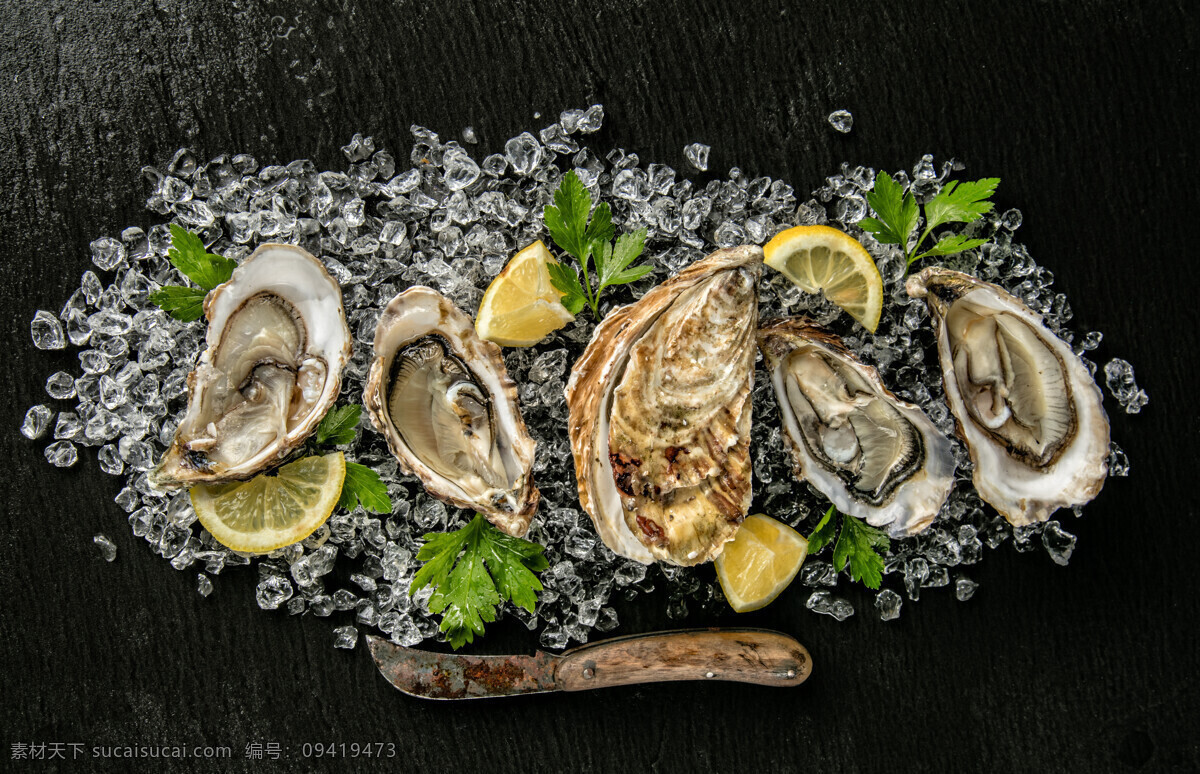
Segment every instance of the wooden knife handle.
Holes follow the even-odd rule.
[[[745,628],[713,629],[671,631],[620,637],[572,649],[561,656],[555,674],[557,687],[569,691],[642,683],[690,680],[712,680],[735,681],[771,686],[792,686],[802,683],[811,673],[811,658],[806,649],[791,636],[769,630]]]

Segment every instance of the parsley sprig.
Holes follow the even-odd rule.
[[[905,192],[902,186],[887,173],[879,173],[872,191],[866,194],[867,201],[878,217],[863,218],[858,224],[883,244],[898,244],[905,252],[906,268],[924,257],[951,255],[983,245],[988,240],[956,235],[943,237],[927,250],[918,252],[934,229],[948,223],[971,223],[992,210],[994,205],[989,199],[1000,182],[999,178],[987,178],[969,182],[950,181],[930,200],[924,205],[925,228],[910,248],[909,243],[918,225],[920,212],[912,191]]]
[[[179,320],[189,322],[198,319],[203,313],[203,302],[208,291],[229,280],[236,265],[234,261],[219,255],[208,253],[199,237],[175,224],[170,224],[171,246],[168,251],[168,257],[174,268],[200,287],[178,286],[164,286],[150,295],[149,300]]]
[[[884,563],[880,552],[886,552],[890,546],[890,541],[884,532],[848,515],[842,515],[831,505],[809,538],[808,553],[814,555],[835,540],[832,562],[835,570],[840,571],[849,564],[851,581],[860,581],[869,588],[878,589],[881,583]],[[837,531],[836,527],[839,516],[841,520],[841,531]]]
[[[358,463],[346,461],[346,471],[338,506],[350,511],[360,505],[367,511],[383,514],[390,514],[393,508],[386,486],[377,472],[368,467]],[[318,425],[312,442],[316,447],[345,445],[353,442],[363,407],[353,404],[348,404],[330,410]]]
[[[601,293],[607,287],[631,283],[641,278],[653,268],[649,265],[630,266],[642,253],[647,232],[645,228],[622,234],[613,242],[614,229],[609,205],[603,201],[592,210],[592,198],[572,169],[563,178],[554,195],[554,205],[545,206],[544,219],[551,237],[559,248],[575,258],[582,272],[572,266],[561,263],[548,264],[552,284],[562,295],[561,302],[573,314],[578,314],[586,304],[590,307],[597,321],[601,319],[599,303]],[[593,261],[595,266],[595,285],[590,273]]]
[[[428,585],[434,589],[429,601],[429,610],[443,615],[440,627],[455,650],[473,641],[475,635],[484,635],[484,623],[495,621],[495,609],[505,599],[533,613],[537,600],[536,593],[544,588],[535,574],[547,568],[548,564],[540,545],[502,533],[477,513],[468,525],[454,532],[425,534],[416,559],[426,562],[415,575],[409,590],[410,596]]]

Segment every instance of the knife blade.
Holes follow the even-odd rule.
[[[395,687],[406,694],[427,699],[485,698],[557,691],[574,691],[633,684],[688,680],[722,680],[781,687],[800,685],[811,673],[812,665],[808,651],[795,639],[780,632],[750,628],[712,628],[636,634],[588,644],[554,655],[539,651],[531,656],[478,656],[436,653],[403,647],[369,634],[368,646],[379,671]]]

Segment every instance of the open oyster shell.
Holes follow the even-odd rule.
[[[381,316],[376,332],[373,361],[364,394],[364,404],[376,429],[383,435],[404,471],[418,477],[429,493],[453,505],[482,512],[496,527],[513,536],[525,535],[540,498],[532,476],[535,445],[520,415],[515,386],[507,375],[499,347],[478,337],[470,319],[439,292],[419,285],[394,296]]]
[[[230,280],[209,292],[203,305],[208,322],[207,347],[188,379],[189,404],[171,445],[150,477],[155,486],[165,489],[245,479],[278,464],[310,435],[338,397],[342,371],[351,354],[351,339],[345,318],[340,287],[313,256],[297,246],[270,243],[259,247],[234,270]]]
[[[917,406],[902,401],[885,388],[876,370],[857,360],[838,338],[803,317],[771,321],[759,330],[759,343],[771,375],[797,479],[808,481],[844,512],[901,537],[918,533],[933,521],[953,486],[954,460],[949,443]]]
[[[948,403],[975,464],[974,483],[982,498],[1017,527],[1046,519],[1057,509],[1087,503],[1098,493],[1106,477],[1109,448],[1109,425],[1095,381],[1069,346],[1046,328],[1038,315],[1001,288],[958,272],[931,267],[908,279],[906,289],[910,296],[926,300],[933,322]]]
[[[753,245],[717,250],[649,291],[638,302],[612,311],[597,328],[587,349],[574,366],[566,389],[570,435],[581,502],[605,544],[617,554],[645,563],[659,560],[678,565],[693,565],[714,559],[744,520],[751,501],[750,429],[757,315],[757,282],[761,272],[762,249]]]

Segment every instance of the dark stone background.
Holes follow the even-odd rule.
[[[333,2],[9,1],[0,4],[0,284],[9,392],[0,416],[5,494],[0,532],[0,755],[6,771],[53,770],[54,764],[9,761],[11,742],[231,745],[232,766],[180,761],[172,770],[364,769],[366,762],[300,759],[302,742],[395,742],[401,770],[490,770],[1187,771],[1200,769],[1196,574],[1195,407],[1195,282],[1197,22],[1190,2],[735,2]],[[1106,332],[1096,359],[1130,358],[1152,402],[1140,416],[1113,415],[1113,435],[1132,459],[1132,478],[1112,480],[1080,521],[1065,517],[1080,543],[1068,569],[1005,545],[968,573],[983,584],[972,602],[956,603],[949,589],[930,590],[895,623],[879,622],[868,594],[851,593],[859,613],[843,624],[805,612],[799,587],[765,610],[735,620],[794,632],[810,649],[817,669],[801,689],[773,690],[730,684],[675,684],[501,701],[435,704],[405,698],[382,682],[364,651],[334,651],[330,621],[263,613],[254,606],[252,573],[223,573],[208,600],[195,593],[195,572],[175,572],[131,535],[113,499],[119,482],[98,472],[91,449],[73,470],[54,470],[16,430],[50,372],[77,365],[72,354],[33,350],[28,325],[36,308],[57,310],[88,267],[88,241],[154,222],[138,170],[189,144],[203,157],[247,150],[265,164],[309,157],[322,169],[344,164],[338,149],[357,130],[404,157],[414,121],[452,137],[468,124],[480,135],[479,158],[522,130],[542,127],[563,109],[600,101],[608,113],[599,141],[684,169],[681,147],[697,139],[713,145],[711,169],[735,166],[812,190],[842,161],[908,169],[924,151],[967,161],[967,175],[1002,177],[998,203],[1026,214],[1019,237],[1056,276],[1076,311],[1075,329]],[[667,626],[661,597],[621,606],[621,634]],[[498,627],[476,652],[531,652],[537,641],[522,629]],[[282,743],[287,762],[247,762],[241,752],[250,741]],[[102,530],[120,547],[116,564],[102,563],[90,538]],[[850,136],[833,133],[824,116],[844,106],[856,116]],[[734,624],[733,614],[688,624]],[[61,770],[97,768],[82,760]]]

